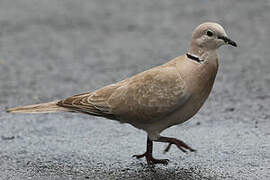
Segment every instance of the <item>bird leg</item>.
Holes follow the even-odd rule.
[[[162,164],[167,165],[169,161],[168,159],[157,159],[153,158],[152,154],[153,148],[153,142],[148,136],[147,141],[147,148],[145,153],[140,155],[133,155],[133,157],[136,157],[138,159],[145,157],[148,165],[158,164]]]
[[[185,150],[188,150],[192,152],[193,152],[197,151],[193,149],[186,144],[182,141],[178,139],[174,138],[166,137],[162,137],[162,136],[160,137],[156,140],[154,141],[161,142],[165,142],[169,143],[167,147],[164,151],[164,153],[168,152],[170,149],[172,144],[174,144],[183,152],[188,152]]]

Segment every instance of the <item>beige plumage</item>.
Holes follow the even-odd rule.
[[[209,95],[213,85],[218,68],[218,60],[217,49],[222,45],[228,44],[236,46],[236,43],[229,39],[223,28],[219,24],[213,23],[203,23],[193,31],[190,47],[188,54],[176,58],[162,65],[143,72],[114,84],[106,86],[93,92],[77,95],[58,101],[41,104],[20,107],[8,109],[8,112],[29,113],[41,113],[65,111],[74,112],[80,112],[116,120],[122,123],[128,123],[137,128],[145,130],[148,134],[146,154],[136,155],[137,158],[146,157],[147,162],[150,164],[160,163],[167,164],[169,160],[161,160],[152,158],[152,143],[153,141],[170,143],[164,151],[168,151],[171,145],[174,144],[181,150],[185,152],[186,150],[195,151],[179,139],[164,137],[159,135],[163,130],[174,125],[183,123],[197,113]]]

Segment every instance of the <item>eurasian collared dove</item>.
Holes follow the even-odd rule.
[[[188,151],[196,151],[177,138],[164,137],[160,135],[162,131],[172,126],[180,124],[186,121],[196,114],[202,106],[209,95],[214,83],[218,67],[218,59],[217,50],[220,46],[229,44],[236,47],[236,43],[229,39],[222,26],[216,23],[207,22],[200,25],[193,32],[189,50],[187,54],[177,57],[166,63],[143,72],[114,84],[109,85],[95,91],[73,96],[62,100],[46,103],[19,107],[8,109],[7,112],[26,113],[45,113],[66,111],[67,112],[79,112],[91,115],[104,117],[110,119],[116,120],[122,123],[128,123],[147,132],[147,148],[145,153],[141,155],[134,155],[138,158],[146,157],[147,164],[168,164],[168,159],[155,159],[152,155],[153,141],[170,143],[164,152],[168,152],[172,144],[175,144],[178,148],[184,152]]]

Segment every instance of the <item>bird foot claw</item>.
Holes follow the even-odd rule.
[[[138,159],[142,158],[146,156],[146,153],[139,155],[134,155],[131,157],[136,157]]]
[[[159,164],[168,165],[169,160],[167,159],[157,159],[153,158],[151,154],[143,153],[145,154],[137,155],[133,155],[133,157],[136,157],[138,159],[145,157],[147,161],[147,164],[150,165]]]
[[[197,151],[186,144],[182,141],[178,139],[174,138],[171,138],[163,137],[159,140],[162,142],[167,142],[169,143],[167,147],[165,148],[164,153],[168,152],[170,149],[172,144],[175,144],[182,152],[187,153],[187,149],[188,150],[191,152],[193,152]]]

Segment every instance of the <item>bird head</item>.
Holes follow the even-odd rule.
[[[225,45],[230,45],[236,47],[238,47],[237,46],[236,42],[235,42],[228,37],[223,27],[220,25],[216,23],[208,22],[201,24],[195,28],[192,35],[191,46],[199,48],[204,50],[215,50],[219,48],[220,46]]]

